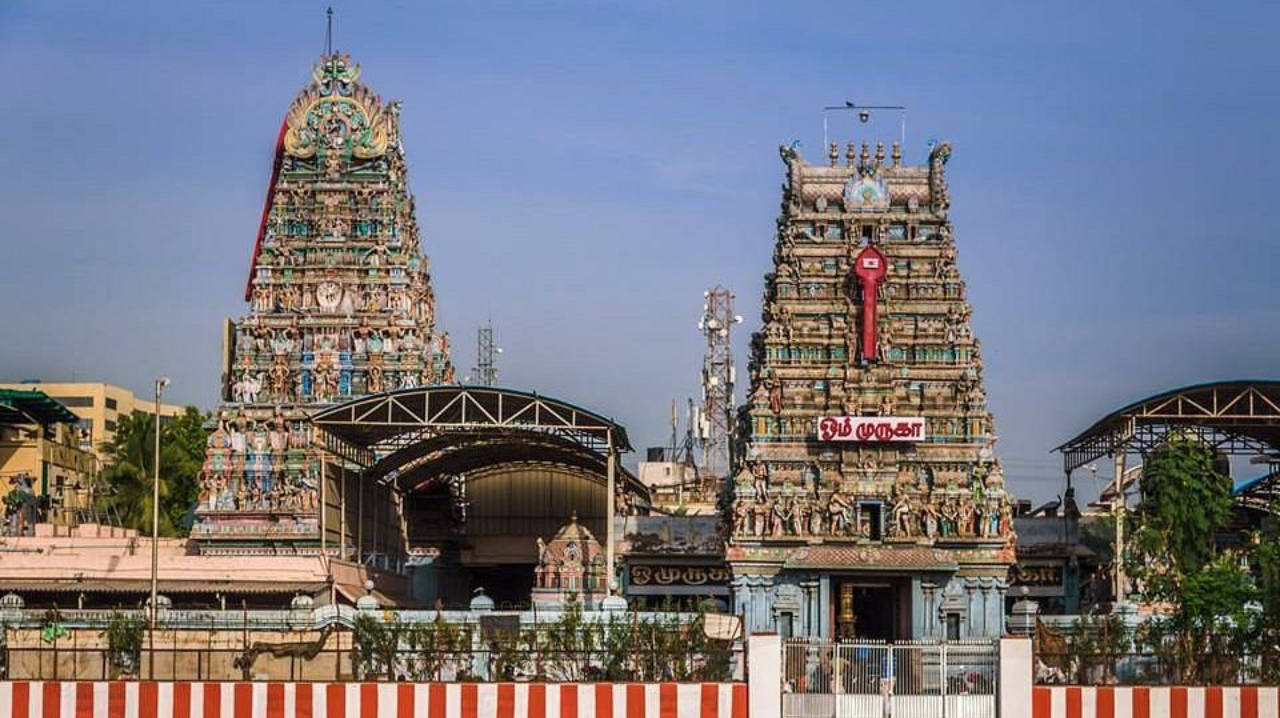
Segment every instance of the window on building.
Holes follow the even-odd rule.
[[[790,612],[781,612],[778,616],[778,634],[784,640],[792,638],[794,634],[794,614]]]
[[[114,399],[109,397],[105,399],[105,407],[109,410],[117,410],[117,401]]]
[[[960,640],[960,613],[951,612],[946,614],[945,618],[946,630],[946,638],[950,641],[956,641]]]
[[[105,420],[104,425],[105,431],[110,432],[114,432],[117,426],[116,422],[111,420]]]
[[[59,402],[68,407],[92,407],[94,404],[93,397],[85,396],[69,396],[65,397],[53,397]]]
[[[874,541],[882,540],[882,508],[879,502],[868,502],[860,504],[860,534]]]

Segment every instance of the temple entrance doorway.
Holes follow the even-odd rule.
[[[837,640],[854,640],[900,641],[911,638],[909,581],[901,578],[870,578],[849,577],[833,579],[833,592],[836,598],[833,607],[832,623]]]

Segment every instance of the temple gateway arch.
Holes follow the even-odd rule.
[[[321,484],[330,496],[322,497],[321,548],[325,553],[408,576],[403,592],[412,603],[462,605],[480,587],[500,605],[528,602],[538,555],[538,538],[548,539],[573,516],[605,544],[610,565],[613,561],[606,515],[626,511],[629,505],[648,505],[648,490],[617,461],[620,453],[632,451],[625,429],[607,417],[563,401],[532,393],[492,387],[430,386],[371,395],[321,411],[312,417],[318,440],[328,455]]]

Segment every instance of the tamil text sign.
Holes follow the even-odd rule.
[[[823,417],[818,422],[818,437],[820,441],[889,442],[901,442],[922,441],[925,436],[925,419],[921,417]]]

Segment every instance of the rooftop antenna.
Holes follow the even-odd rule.
[[[488,320],[485,325],[478,329],[477,358],[477,365],[473,372],[473,376],[477,384],[491,387],[496,385],[498,375],[497,356],[504,351],[495,344],[491,320]]]
[[[333,18],[334,12],[331,6],[326,9],[327,21],[325,57],[327,58],[333,55]]]
[[[734,296],[728,289],[718,285],[703,293],[704,299],[703,315],[698,323],[699,330],[703,333],[706,343],[701,380],[702,392],[702,410],[698,420],[698,436],[703,449],[703,465],[710,477],[717,479],[727,477],[732,467],[731,446],[733,431],[733,406],[736,375],[731,352],[731,328],[742,321],[741,317],[733,314],[732,308]]]
[[[667,457],[667,461],[672,462],[676,461],[678,441],[678,428],[677,403],[674,398],[671,403],[670,420],[670,426],[671,430],[670,437],[669,453]]]
[[[823,145],[824,149],[829,145],[828,129],[828,113],[835,111],[857,111],[859,120],[863,124],[869,122],[872,110],[892,110],[900,113],[901,129],[900,141],[902,147],[906,148],[905,133],[906,110],[905,106],[883,106],[859,105],[850,101],[846,101],[843,105],[824,106],[822,110],[823,116],[824,140]]]

